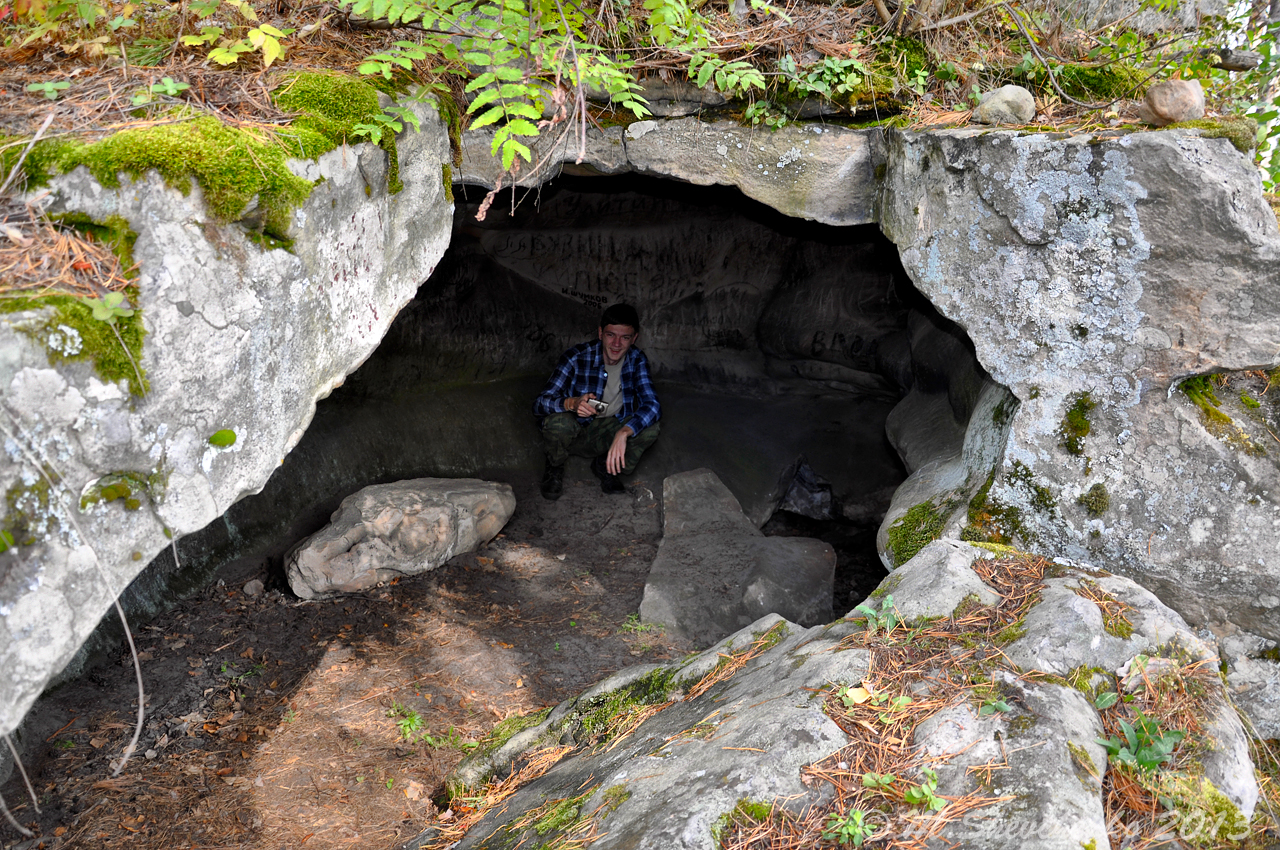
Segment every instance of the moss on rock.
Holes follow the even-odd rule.
[[[292,125],[300,151],[305,158],[314,158],[345,143],[365,140],[355,131],[358,124],[373,124],[383,112],[376,88],[367,81],[336,73],[307,71],[293,74],[273,94],[273,99],[279,108],[299,113]],[[398,152],[393,133],[384,132],[378,144],[388,155],[388,190],[393,194],[404,188],[399,176]]]
[[[145,372],[141,371],[141,356],[145,331],[140,310],[135,309],[132,316],[117,318],[114,332],[111,325],[93,318],[93,308],[82,299],[67,295],[53,295],[37,298],[0,298],[0,312],[10,313],[31,310],[48,309],[52,311],[48,318],[36,326],[18,328],[44,347],[51,363],[71,361],[89,361],[98,375],[107,382],[125,381],[133,395],[144,395],[149,388]],[[125,289],[127,300],[135,305],[139,299],[136,285]],[[122,339],[127,351],[121,347]]]
[[[1084,452],[1084,440],[1091,431],[1090,413],[1097,406],[1087,391],[1075,396],[1059,427],[1060,443],[1067,452],[1076,456],[1082,456]]]
[[[900,566],[912,558],[926,545],[940,536],[945,525],[948,512],[945,508],[940,509],[929,499],[912,507],[901,517],[890,526],[887,532],[889,548],[894,566]]]
[[[1250,154],[1256,149],[1258,125],[1253,118],[1246,116],[1228,116],[1219,118],[1207,118],[1169,124],[1163,129],[1198,129],[1202,138],[1227,138],[1240,153]]]
[[[1109,494],[1104,484],[1099,482],[1092,485],[1090,489],[1078,497],[1077,502],[1084,507],[1090,517],[1100,517],[1109,509]]]

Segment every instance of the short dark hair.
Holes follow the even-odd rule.
[[[638,335],[640,328],[639,314],[633,306],[623,303],[617,303],[608,307],[602,315],[599,326],[603,328],[609,325],[623,325],[632,327]]]

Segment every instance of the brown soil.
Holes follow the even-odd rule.
[[[653,484],[634,480],[627,495],[604,497],[590,476],[571,478],[559,502],[542,501],[532,480],[513,482],[520,505],[500,537],[428,574],[357,595],[321,602],[301,602],[274,573],[230,573],[175,610],[136,630],[149,707],[138,751],[117,779],[109,774],[132,733],[137,691],[128,655],[46,695],[31,713],[24,761],[40,803],[38,814],[16,773],[1,793],[18,820],[42,838],[18,847],[176,848],[388,848],[421,832],[439,813],[431,800],[465,750],[505,717],[557,703],[623,666],[673,657],[687,650],[656,630],[642,631],[634,617],[661,532]],[[242,589],[254,577],[267,583],[267,592],[249,598]],[[0,839],[11,843],[19,838],[8,824],[0,823]]]

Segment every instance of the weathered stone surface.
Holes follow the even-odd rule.
[[[437,263],[449,238],[450,204],[444,199],[440,163],[448,159],[447,134],[434,112],[422,106],[423,131],[403,135],[399,144],[404,192],[387,194],[385,153],[373,145],[356,145],[292,167],[308,178],[324,178],[293,217],[293,250],[262,250],[237,227],[212,224],[197,187],[187,195],[167,187],[154,171],[117,189],[102,188],[82,169],[54,179],[41,202],[50,212],[78,211],[99,220],[120,215],[138,235],[134,250],[146,338],[141,362],[152,388],[144,398],[131,397],[123,385],[103,383],[84,362],[51,365],[43,313],[9,313],[0,318],[0,384],[12,450],[0,462],[0,489],[44,487],[36,467],[56,464],[58,481],[53,498],[36,511],[46,531],[40,544],[4,553],[0,584],[0,731],[12,730],[43,687],[68,662],[117,595],[154,555],[169,544],[164,529],[180,537],[207,525],[240,498],[259,489],[304,432],[320,399],[373,351],[393,317]],[[128,511],[122,500],[99,502],[80,513],[74,507],[85,487],[104,475],[123,471],[154,481],[151,494],[139,493],[142,509]],[[210,446],[208,437],[223,428],[236,431],[231,446]]]
[[[830,620],[835,554],[829,544],[804,538],[766,538],[742,512],[737,500],[714,473],[704,469],[668,476],[663,485],[663,536],[646,584],[639,612],[643,621],[657,623],[703,647],[771,612],[808,626]]]
[[[893,608],[905,623],[925,618],[948,617],[966,600],[972,597],[979,604],[989,606],[999,603],[999,594],[985,584],[970,567],[977,559],[992,557],[992,553],[954,540],[936,540],[925,546],[918,554],[896,570],[879,588],[893,597]]]
[[[1104,574],[1063,562],[1066,577],[1046,580],[1041,600],[1026,616],[1024,624],[1027,633],[1004,649],[1009,659],[1025,671],[1037,670],[1061,676],[1079,669],[1100,669],[1123,676],[1137,665],[1149,678],[1158,679],[1161,669],[1199,663],[1214,671],[1219,661],[1217,652],[1194,634],[1178,614],[1132,580],[1120,576]],[[1214,676],[1200,707],[1204,714],[1202,737],[1208,745],[1200,756],[1205,776],[1237,806],[1246,819],[1252,816],[1259,794],[1246,734],[1239,718]],[[1084,596],[1100,594],[1118,601],[1124,623],[1106,623],[1100,606]],[[1122,630],[1132,629],[1127,638]]]
[[[1200,80],[1171,79],[1160,82],[1149,88],[1138,110],[1139,116],[1146,123],[1161,127],[1173,123],[1198,119],[1205,115],[1205,99]]]
[[[775,800],[794,813],[830,798],[830,786],[810,787],[801,782],[800,768],[837,750],[848,741],[807,689],[824,687],[833,681],[857,681],[866,672],[867,654],[859,650],[836,652],[838,637],[823,635],[819,629],[798,630],[774,616],[762,619],[684,664],[626,671],[555,708],[543,724],[520,734],[504,751],[505,761],[543,742],[570,741],[586,737],[580,723],[611,694],[627,687],[660,688],[654,701],[675,701],[619,742],[567,759],[505,801],[504,810],[491,812],[458,843],[458,848],[507,848],[518,844],[522,835],[494,831],[548,800],[576,796],[594,785],[598,788],[581,809],[601,819],[601,837],[591,845],[605,850],[627,847],[660,850],[712,850],[716,845],[711,828],[741,800]],[[695,698],[682,699],[682,691],[717,666],[723,653],[742,649],[775,625],[784,630],[779,643],[720,686]],[[453,779],[482,777],[495,768],[474,770],[465,762]],[[618,806],[600,810],[611,788]]]
[[[1080,692],[1065,686],[1025,681],[1001,671],[995,674],[995,682],[1008,693],[1006,701],[1017,708],[979,718],[968,704],[955,705],[925,720],[915,729],[915,741],[929,757],[938,759],[938,794],[958,797],[975,789],[975,777],[966,771],[972,766],[1006,761],[1010,768],[989,773],[992,793],[1013,798],[976,811],[949,827],[944,837],[955,846],[996,850],[1076,850],[1082,846],[1109,847],[1101,794],[1101,779],[1107,752],[1094,740],[1103,734],[1102,726],[1089,700]],[[1072,748],[1089,758],[1093,770],[1079,762]]]
[[[517,184],[531,187],[563,172],[574,174],[613,174],[630,171],[702,185],[735,185],[745,194],[785,214],[829,224],[842,225],[869,223],[876,219],[877,191],[876,168],[880,160],[880,133],[793,123],[768,134],[727,121],[708,123],[691,117],[677,120],[644,120],[625,128],[588,129],[584,150],[573,132],[535,140],[533,162],[547,161],[542,170],[523,172]],[[492,129],[464,133],[464,159],[455,181],[488,187],[496,186],[501,170],[490,154]]]
[[[1275,642],[1246,633],[1225,637],[1219,644],[1220,653],[1227,666],[1227,683],[1236,704],[1248,718],[1257,737],[1264,739],[1280,739],[1280,661],[1274,660]]]
[[[900,246],[906,271],[940,311],[966,329],[982,367],[1021,402],[1011,417],[1008,448],[931,487],[914,487],[911,499],[955,500],[944,534],[956,534],[966,522],[964,505],[993,471],[990,504],[1020,511],[1019,541],[1034,537],[1036,549],[1090,561],[1135,578],[1193,622],[1230,621],[1270,638],[1280,638],[1280,505],[1278,451],[1248,451],[1207,431],[1195,406],[1172,387],[1187,375],[1275,366],[1280,348],[1280,235],[1251,163],[1224,139],[1212,140],[1177,131],[1141,133],[1106,142],[960,130],[930,134],[894,133],[889,136],[882,228]],[[1076,453],[1068,450],[1062,423],[1086,392],[1097,407],[1082,414],[1090,426]],[[1076,500],[1100,482],[1110,494],[1108,510],[1095,518]],[[975,412],[969,426],[991,433],[991,420]],[[1247,413],[1236,418],[1240,428],[1252,427]],[[896,500],[891,513],[910,507]]]
[[[472,479],[423,478],[367,487],[344,500],[327,527],[298,543],[286,556],[285,567],[289,584],[298,596],[309,599],[359,591],[397,577],[431,571],[456,555],[471,551],[495,537],[515,510],[516,502],[511,486]]]
[[[981,100],[973,112],[973,120],[978,123],[991,125],[1008,124],[1027,124],[1035,117],[1035,103],[1033,95],[1025,87],[1014,85],[1006,85],[982,95]]]

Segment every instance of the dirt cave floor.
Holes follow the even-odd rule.
[[[137,702],[133,665],[123,644],[116,663],[103,665],[43,696],[30,714],[24,763],[40,806],[37,812],[17,770],[0,793],[17,819],[38,837],[28,840],[0,820],[0,849],[89,847],[158,850],[389,848],[417,835],[442,814],[432,801],[466,750],[505,718],[557,704],[624,666],[679,658],[694,648],[637,621],[645,581],[660,539],[660,481],[632,480],[627,494],[605,497],[587,470],[571,466],[564,496],[555,503],[540,498],[534,478],[513,481],[519,506],[502,533],[479,551],[458,556],[433,572],[332,601],[300,601],[266,564],[225,569],[217,582],[135,632],[147,694],[145,726],[136,753],[117,778],[110,775],[133,731]],[[779,514],[765,532],[820,536],[821,528],[802,518]],[[837,612],[848,610],[862,595],[837,581]],[[844,559],[848,553],[847,530],[827,537]],[[266,591],[246,596],[245,585],[257,578]]]

